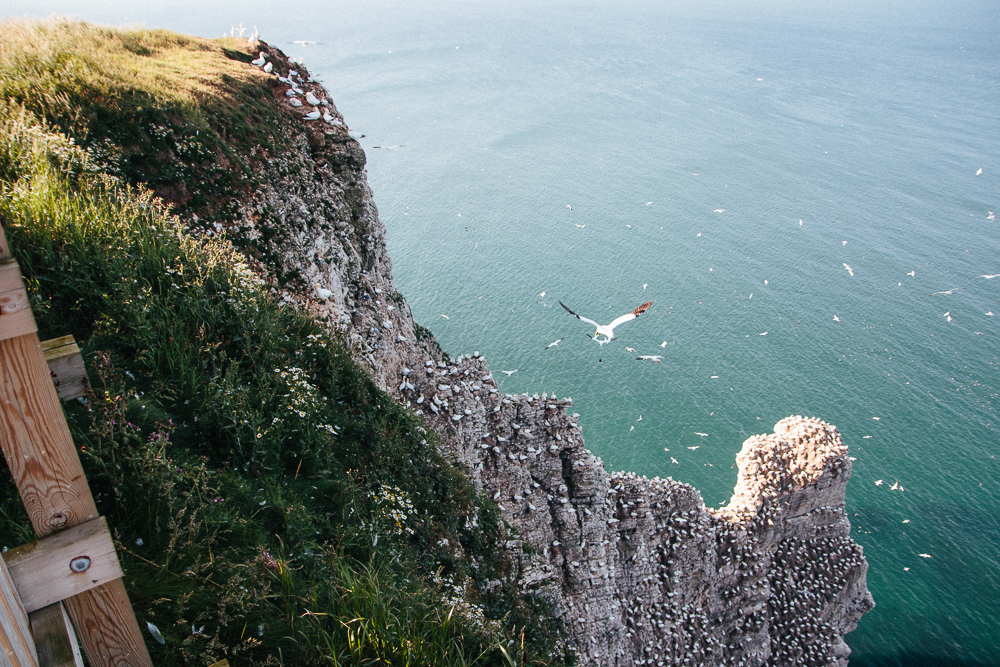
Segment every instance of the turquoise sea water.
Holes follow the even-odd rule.
[[[793,413],[820,417],[838,426],[856,459],[848,496],[848,513],[871,566],[868,583],[878,605],[848,638],[856,665],[998,664],[1000,651],[1000,437],[996,414],[1000,384],[1000,280],[977,277],[1000,273],[1000,227],[988,212],[1000,210],[1000,15],[987,4],[877,6],[831,3],[809,13],[788,2],[759,12],[743,4],[548,3],[544,7],[474,3],[373,4],[311,3],[278,9],[257,3],[239,11],[200,6],[16,7],[9,15],[58,11],[113,23],[134,20],[211,37],[242,21],[307,65],[326,85],[350,125],[365,134],[369,177],[388,235],[395,277],[417,317],[451,354],[481,350],[506,392],[550,392],[573,397],[588,446],[612,468],[673,477],[700,488],[708,506],[727,501],[736,477],[734,458],[743,440]],[[654,306],[602,348],[584,336],[594,331],[558,307],[559,299],[584,316],[606,322],[649,299]],[[662,354],[662,364],[634,360],[638,354]]]

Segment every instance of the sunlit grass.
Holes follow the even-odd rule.
[[[436,438],[417,417],[381,391],[338,340],[306,316],[278,303],[268,282],[249,269],[240,251],[222,238],[192,238],[173,214],[143,186],[132,186],[82,139],[103,131],[124,137],[134,130],[101,122],[129,123],[123,115],[145,98],[209,125],[222,146],[223,123],[213,116],[213,87],[230,61],[218,43],[155,31],[111,30],[56,20],[37,24],[5,23],[0,30],[0,65],[17,74],[0,83],[0,211],[11,248],[22,269],[42,338],[73,334],[82,346],[94,389],[86,401],[67,405],[67,418],[100,511],[112,526],[136,616],[159,626],[167,644],[146,639],[156,665],[204,665],[225,657],[241,665],[419,664],[452,665],[557,664],[555,626],[540,605],[515,593],[513,568],[499,545],[507,535],[493,504],[477,495],[464,471],[437,453]],[[30,538],[30,528],[8,473],[0,475],[0,541],[11,547]],[[259,86],[244,66],[237,75]]]

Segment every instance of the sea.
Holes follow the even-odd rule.
[[[837,426],[855,461],[846,501],[853,534],[869,561],[868,584],[877,605],[847,637],[854,666],[946,665],[960,667],[1000,664],[1000,242],[1000,103],[1000,9],[993,2],[727,1],[401,1],[263,3],[7,1],[3,16],[63,14],[114,25],[140,23],[212,38],[245,28],[304,63],[327,88],[352,129],[364,134],[368,176],[387,233],[395,280],[416,315],[452,356],[478,351],[488,359],[502,390],[572,397],[588,447],[612,469],[673,478],[698,487],[708,507],[727,503],[736,479],[735,457],[744,440],[792,414],[819,417]],[[649,311],[615,329],[616,339],[603,347],[588,338],[594,331],[559,305],[604,324],[648,301]]]

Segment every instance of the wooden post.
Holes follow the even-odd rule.
[[[0,560],[0,665],[10,665],[14,667],[38,667],[38,660],[34,642],[28,624],[28,616],[22,604],[14,583],[1,559]]]
[[[40,667],[84,667],[80,649],[74,629],[64,605],[60,602],[38,610],[29,615]]]
[[[88,486],[39,342],[18,269],[8,253],[0,261],[0,444],[36,534],[40,537],[98,518],[97,509]],[[90,664],[96,667],[143,667],[152,664],[121,579],[114,579],[64,601]],[[0,228],[0,252],[8,248],[5,236]]]
[[[41,346],[59,397],[62,401],[66,401],[85,396],[89,385],[84,362],[79,348],[71,334],[59,338],[42,341]]]

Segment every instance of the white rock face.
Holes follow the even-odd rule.
[[[851,540],[844,496],[852,465],[836,428],[816,419],[791,417],[776,424],[774,433],[747,438],[737,459],[741,472],[730,504],[718,510],[706,508],[697,489],[673,480],[606,472],[601,461],[585,448],[583,436],[565,398],[501,395],[485,359],[477,353],[446,360],[431,333],[414,322],[408,304],[394,287],[384,232],[366,180],[365,155],[332,105],[328,106],[336,122],[309,124],[290,120],[287,131],[293,150],[266,163],[262,188],[243,204],[240,230],[249,238],[274,237],[268,246],[283,274],[297,274],[304,289],[283,294],[345,336],[357,361],[369,369],[378,385],[422,415],[456,460],[468,467],[478,488],[503,501],[502,514],[534,549],[529,556],[512,540],[511,556],[521,562],[521,586],[543,594],[563,621],[583,665],[845,665],[849,651],[842,638],[874,604],[866,587],[867,564],[860,547]],[[314,284],[325,285],[332,292],[324,301],[315,296]]]

